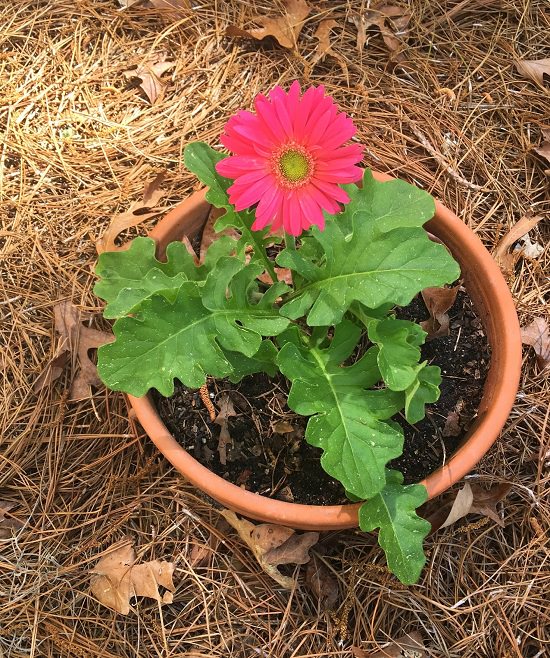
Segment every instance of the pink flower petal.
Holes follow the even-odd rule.
[[[317,204],[307,192],[305,192],[300,194],[298,198],[302,211],[302,227],[304,230],[308,228],[312,225],[316,225],[323,231],[325,222],[321,207]]]
[[[254,158],[246,156],[231,156],[219,161],[216,165],[216,171],[222,176],[229,178],[235,178],[254,171],[265,170],[266,174],[269,171],[268,164],[266,160],[262,158]]]
[[[313,178],[312,183],[316,188],[321,190],[328,198],[344,204],[349,202],[350,200],[349,196],[346,191],[342,189],[339,185],[333,183],[320,180]]]
[[[218,162],[215,170],[234,181],[229,189],[230,201],[237,211],[256,206],[254,230],[270,226],[272,231],[282,226],[286,232],[296,236],[313,224],[324,228],[323,210],[333,215],[341,212],[341,204],[349,202],[349,195],[338,185],[359,180],[363,174],[357,164],[362,159],[362,147],[358,144],[345,144],[356,131],[352,120],[341,112],[322,86],[308,88],[302,96],[299,83],[295,80],[287,93],[280,87],[275,87],[268,96],[258,95],[254,101],[255,113],[241,110],[227,122],[220,142],[235,155]]]
[[[259,201],[262,196],[269,188],[268,176],[264,176],[263,178],[250,185],[246,185],[242,186],[238,184],[238,179],[235,184],[228,189],[229,197],[230,202],[234,205],[237,212],[250,207]]]
[[[363,174],[362,169],[356,166],[336,171],[315,171],[315,179],[331,182],[335,182],[339,184],[346,184],[355,182],[361,179]]]

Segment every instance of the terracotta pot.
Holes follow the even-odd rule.
[[[519,324],[511,294],[497,265],[476,235],[451,211],[437,201],[435,217],[426,225],[427,230],[445,243],[460,264],[465,287],[484,325],[492,351],[491,362],[476,420],[459,448],[445,464],[422,481],[432,499],[443,492],[470,472],[494,443],[506,421],[513,404],[519,383],[521,363],[521,345]],[[350,528],[358,525],[357,513],[360,503],[332,506],[312,506],[278,501],[252,493],[226,481],[199,463],[178,443],[165,426],[149,396],[139,398],[128,396],[139,422],[160,451],[183,476],[204,492],[223,505],[250,518],[284,525],[299,529],[326,530]],[[203,190],[192,195],[166,215],[150,234],[158,243],[161,256],[168,243],[185,235],[192,236],[202,228],[210,209]],[[388,175],[374,174],[377,179],[383,181],[392,179]]]

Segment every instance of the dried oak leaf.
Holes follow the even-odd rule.
[[[36,380],[33,386],[33,392],[37,393],[53,384],[61,375],[70,359],[70,355],[68,350],[63,350],[57,353],[46,365]]]
[[[122,231],[135,226],[157,215],[165,209],[159,208],[153,212],[149,210],[155,207],[167,192],[160,187],[167,173],[161,172],[151,181],[145,185],[142,200],[133,202],[130,206],[128,210],[115,216],[106,231],[96,242],[96,249],[99,254],[106,251],[115,251],[127,248],[127,246],[119,247],[115,246],[115,240]]]
[[[152,105],[167,85],[166,81],[161,79],[162,75],[176,66],[176,61],[165,61],[166,54],[163,53],[147,60],[133,69],[123,71],[123,75],[129,80],[136,79],[140,80],[139,85],[147,97]]]
[[[478,514],[489,517],[503,528],[505,524],[498,513],[496,504],[504,498],[511,488],[510,484],[502,483],[486,489],[479,485],[466,482],[464,486],[455,496],[454,501],[443,504],[439,503],[432,513],[428,515],[427,519],[432,525],[432,531],[450,526],[468,514]]]
[[[228,36],[253,38],[257,40],[261,40],[269,36],[274,37],[280,45],[286,48],[292,49],[296,48],[297,39],[301,31],[305,21],[311,10],[311,8],[305,0],[287,0],[285,3],[285,14],[281,16],[269,16],[261,15],[252,17],[252,21],[261,25],[261,27],[247,30],[231,25],[226,28],[226,35]]]
[[[540,215],[534,216],[526,215],[519,220],[499,242],[493,253],[493,257],[505,275],[509,277],[513,275],[515,265],[522,252],[520,251],[510,253],[510,248],[519,240],[538,224],[544,218]]]
[[[135,566],[135,554],[131,541],[104,555],[92,569],[91,592],[101,604],[125,615],[130,612],[130,598],[141,596],[153,599],[161,603],[172,603],[175,589],[172,578],[174,570],[174,564],[169,562],[154,560]],[[163,586],[167,590],[161,597],[158,586]]]
[[[307,565],[306,572],[305,581],[318,600],[323,610],[331,610],[335,608],[339,593],[338,581],[320,558],[314,555],[311,560]]]
[[[210,530],[207,543],[196,543],[192,546],[189,557],[189,562],[192,568],[196,568],[208,566],[214,553],[216,552],[222,536],[226,535],[230,527],[228,523],[223,518],[219,518],[215,525],[215,529]]]
[[[382,3],[375,7],[372,7],[364,12],[350,17],[358,30],[356,46],[361,53],[367,40],[366,30],[374,26],[379,29],[384,42],[390,51],[393,53],[399,50],[404,45],[405,41],[402,37],[406,33],[406,29],[411,18],[411,13],[405,8],[395,5]]]
[[[347,80],[349,76],[348,68],[344,58],[338,53],[333,50],[330,38],[330,34],[333,28],[339,25],[337,21],[332,19],[322,20],[313,36],[319,40],[314,54],[311,61],[308,66],[307,77],[309,76],[313,68],[328,55],[334,58],[339,64]]]
[[[228,236],[237,240],[239,237],[239,232],[235,229],[231,228],[227,228],[219,232],[214,231],[214,226],[218,219],[225,213],[225,209],[220,209],[213,206],[209,214],[206,222],[203,228],[201,239],[200,249],[199,262],[203,263],[208,249],[213,242],[221,236]]]
[[[542,134],[543,140],[540,146],[533,149],[538,155],[545,159],[550,163],[550,128],[542,128]]]
[[[527,60],[515,59],[515,65],[518,73],[528,78],[541,85],[544,85],[544,75],[550,76],[550,58],[535,60]]]
[[[62,341],[59,351],[59,355],[66,353],[71,357],[71,377],[70,400],[79,400],[91,397],[91,386],[103,386],[99,378],[96,367],[89,357],[88,351],[114,340],[113,334],[100,331],[84,325],[82,312],[69,301],[64,300],[54,306],[55,329],[60,334]]]
[[[541,369],[546,368],[550,363],[550,330],[547,320],[536,316],[532,323],[521,329],[522,342],[527,345],[532,346],[536,354],[537,362]]]
[[[11,537],[13,532],[25,526],[24,523],[14,518],[6,518],[5,515],[11,509],[16,506],[15,504],[4,500],[0,500],[0,539],[5,539]]]
[[[240,537],[250,548],[263,570],[285,589],[291,589],[297,584],[294,579],[281,574],[277,566],[285,564],[306,564],[310,559],[308,551],[318,540],[319,532],[307,532],[300,534],[289,528],[272,524],[264,524],[256,525],[244,519],[239,519],[233,511],[224,510],[220,513],[238,533]]]
[[[227,394],[224,394],[221,398],[219,405],[220,410],[214,421],[214,422],[220,426],[220,433],[218,441],[218,451],[220,463],[225,466],[227,462],[227,445],[233,443],[228,428],[228,418],[237,416],[231,400]]]
[[[428,320],[422,321],[420,324],[423,330],[427,332],[427,340],[442,336],[447,336],[449,333],[449,316],[447,312],[454,304],[459,289],[459,285],[451,288],[444,288],[432,287],[424,289],[421,294],[430,316]]]
[[[421,636],[419,632],[414,632],[405,635],[392,642],[389,645],[373,654],[369,654],[369,658],[427,658],[429,654],[427,652]],[[360,658],[357,653],[355,658]],[[365,658],[368,655],[364,654]]]

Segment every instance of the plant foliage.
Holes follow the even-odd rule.
[[[416,423],[425,415],[425,405],[438,400],[441,377],[438,367],[421,361],[421,350],[426,334],[417,324],[394,317],[393,307],[407,304],[424,288],[453,283],[459,276],[459,267],[443,246],[432,241],[422,226],[434,213],[434,200],[426,193],[402,181],[377,182],[367,170],[361,187],[345,185],[351,200],[340,215],[327,218],[324,232],[315,228],[303,235],[297,247],[291,242],[277,255],[277,265],[291,270],[293,285],[260,283],[258,277],[266,271],[275,282],[274,264],[265,249],[274,239],[252,229],[253,213],[234,211],[226,193],[231,182],[216,173],[214,166],[224,156],[201,143],[186,147],[185,163],[208,188],[207,200],[226,212],[217,222],[216,231],[229,226],[239,229],[240,239],[221,238],[213,243],[200,266],[180,243],[169,244],[164,263],[156,259],[154,241],[138,237],[127,251],[101,254],[97,267],[96,294],[106,301],[105,316],[114,319],[115,341],[99,349],[99,374],[110,388],[141,396],[154,387],[164,396],[172,395],[175,378],[192,388],[202,386],[207,376],[228,377],[235,382],[253,372],[283,373],[291,382],[288,404],[295,412],[309,417],[305,439],[322,450],[321,462],[326,471],[341,482],[352,499],[366,501],[360,506],[359,523],[364,531],[379,529],[379,540],[387,555],[388,567],[405,583],[416,583],[424,563],[422,542],[430,526],[414,512],[428,497],[423,485],[404,485],[402,475],[387,465],[403,451],[403,431],[391,418],[403,411],[408,422]]]

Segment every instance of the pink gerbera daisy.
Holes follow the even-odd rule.
[[[255,113],[241,110],[227,122],[221,142],[233,155],[217,162],[216,169],[220,175],[235,180],[228,190],[230,201],[238,211],[257,205],[252,229],[259,230],[271,225],[272,232],[282,227],[288,234],[296,236],[313,225],[324,228],[323,210],[331,214],[341,211],[340,203],[348,203],[349,197],[339,184],[355,182],[361,178],[362,172],[356,164],[362,159],[362,147],[358,144],[343,145],[357,132],[352,120],[338,109],[332,98],[325,95],[324,87],[311,87],[301,96],[299,83],[295,80],[287,94],[279,85],[271,91],[268,98],[260,94],[255,99]]]

